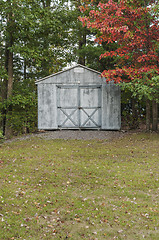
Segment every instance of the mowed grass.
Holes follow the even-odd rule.
[[[93,140],[89,141],[77,140],[47,140],[36,138],[8,143],[0,145],[0,240],[14,239],[30,239],[34,240],[47,239],[63,239],[78,240],[82,239],[97,240],[126,239],[130,240],[139,239],[159,240],[159,208],[158,204],[159,196],[159,134],[145,134],[141,133],[128,135],[121,139],[109,140]]]

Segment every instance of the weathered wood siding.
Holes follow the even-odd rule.
[[[38,89],[38,128],[41,129],[76,128],[86,128],[109,129],[116,130],[120,129],[121,123],[120,96],[120,88],[116,85],[112,83],[107,84],[104,79],[100,77],[100,73],[82,66],[78,64],[77,66],[65,71],[54,74],[40,80],[36,82]]]

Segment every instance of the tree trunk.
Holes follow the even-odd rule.
[[[42,1],[42,3],[44,8],[52,6],[51,5],[51,0],[45,0],[47,1],[43,0]]]
[[[138,120],[137,104],[137,102],[135,98],[132,98],[132,115],[133,119],[132,120],[132,124],[131,128],[134,129],[136,129],[138,126],[139,125]]]
[[[8,83],[8,79],[5,75],[4,79],[2,93],[2,102],[6,101],[7,99],[7,93]],[[6,43],[5,48],[5,67],[7,74],[8,72],[8,68],[9,52],[8,47],[9,47],[8,43]],[[4,107],[2,110],[2,117],[3,115],[2,123],[3,135],[5,135],[6,118],[6,110]]]
[[[151,115],[150,112],[150,100],[147,99],[146,102],[146,130],[149,131],[150,131]]]
[[[84,47],[82,46],[86,46],[86,30],[84,29],[83,28],[82,32],[78,33],[80,34],[79,37],[79,50],[80,50]],[[78,63],[84,65],[85,67],[85,53],[84,55],[79,53],[79,56]]]
[[[25,60],[24,58],[24,70],[23,79],[26,80],[27,76],[26,70],[27,70],[26,58]]]
[[[156,101],[154,99],[152,102],[152,129],[153,131],[157,131],[158,129],[158,105]]]
[[[79,26],[78,29],[78,53],[79,57],[78,59],[78,63],[85,66],[85,53],[83,53],[79,50],[82,50],[83,47],[86,46],[86,42],[87,32],[88,30],[86,28],[82,27],[82,26],[81,22],[78,26]],[[75,5],[78,12],[79,10],[79,15],[81,14],[79,6],[80,8],[81,4],[81,0],[77,0],[75,3]]]
[[[12,9],[12,5],[10,1],[8,0],[9,5],[10,7],[10,11],[7,17],[7,25],[6,29],[8,30],[8,38],[6,42],[6,53],[7,51],[6,58],[6,67],[8,74],[7,91],[7,100],[12,96],[13,86],[13,53],[10,49],[13,45],[13,30],[14,32],[13,24],[14,22],[12,18],[13,16]],[[9,124],[7,113],[12,110],[10,106],[6,111],[6,115],[5,130],[5,136],[6,138],[10,138],[12,134],[12,130]]]
[[[7,100],[12,96],[13,86],[13,53],[9,51],[8,64],[8,79],[7,94]],[[12,135],[12,130],[8,122],[7,113],[13,109],[9,108],[7,109],[6,118],[5,133],[5,137],[8,138],[10,138]]]
[[[11,95],[12,97],[13,85],[13,53],[9,51],[8,66],[8,81],[7,96],[7,100]]]

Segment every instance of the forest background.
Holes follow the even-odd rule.
[[[14,134],[19,134],[33,132],[37,130],[37,97],[35,81],[50,74],[55,73],[70,65],[74,62],[81,64],[101,72],[114,70],[121,59],[119,55],[104,55],[107,52],[112,52],[117,50],[119,46],[118,41],[107,42],[107,40],[100,42],[94,40],[102,35],[101,31],[98,27],[92,28],[83,25],[78,17],[90,16],[90,11],[95,10],[99,10],[98,2],[105,3],[109,1],[65,0],[0,0],[0,102],[0,138],[4,135],[8,138]],[[150,71],[143,73],[144,84],[139,80],[137,86],[130,82],[121,81],[120,85],[122,92],[122,103],[121,107],[122,113],[122,127],[133,128],[137,128],[142,124],[146,124],[146,130],[157,130],[158,124],[159,81],[158,73],[157,69],[150,69]],[[151,7],[149,11],[148,30],[152,25],[152,20],[158,20],[158,10],[159,8],[158,1],[139,0],[133,1],[124,1],[126,5],[135,9]],[[159,46],[157,37],[153,42],[153,48],[157,57],[155,58],[156,63],[150,59],[147,61],[154,64],[158,69]],[[118,4],[122,1],[113,1]],[[155,35],[159,34],[157,28]],[[100,58],[103,53],[104,57]]]

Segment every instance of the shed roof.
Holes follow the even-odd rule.
[[[45,77],[40,79],[34,82],[37,83],[41,81],[45,80],[49,78],[60,74],[64,72],[71,71],[69,70],[73,69],[77,67],[81,67],[93,72],[94,72],[101,75],[101,72],[99,72],[93,69],[87,67],[80,64],[76,64],[75,66],[69,68],[58,72]]]

